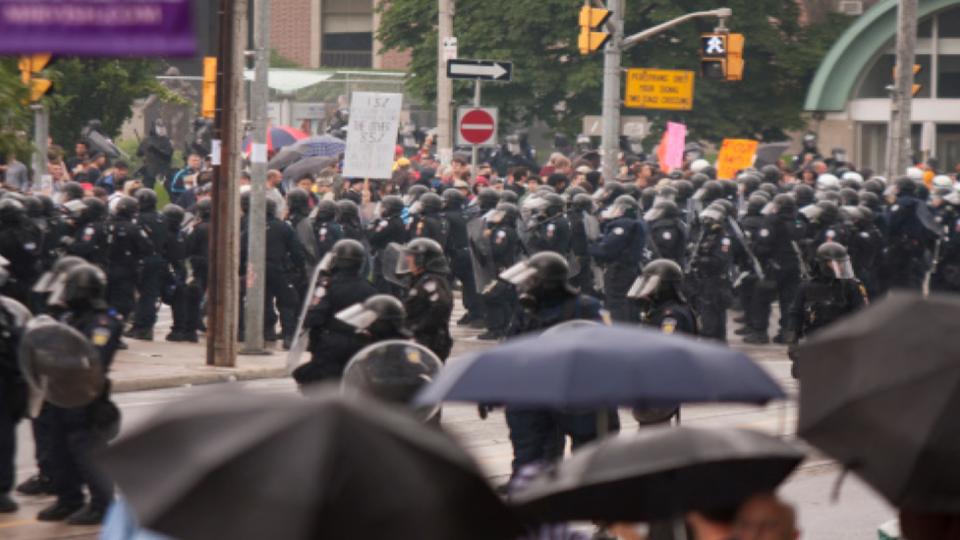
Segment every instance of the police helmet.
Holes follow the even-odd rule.
[[[603,212],[602,218],[609,220],[625,217],[636,218],[639,212],[639,205],[635,199],[628,195],[622,195],[614,201],[612,205]]]
[[[400,259],[396,273],[398,275],[402,275],[414,273],[420,273],[417,271],[426,271],[436,273],[445,274],[449,273],[449,266],[441,245],[433,239],[427,238],[417,238],[407,243],[404,247],[405,254],[414,258],[415,269],[407,265],[406,257]]]
[[[322,273],[330,274],[336,271],[351,274],[359,273],[366,259],[366,251],[362,243],[352,239],[341,239],[335,243],[331,249],[324,256],[319,264],[319,268]]]
[[[748,215],[755,216],[760,215],[762,210],[769,201],[766,197],[758,194],[754,194],[749,197],[747,201],[746,214]]]
[[[662,219],[673,219],[680,216],[680,212],[679,208],[675,202],[668,199],[657,201],[649,211],[648,209],[642,218],[649,223]]]
[[[410,211],[411,214],[419,214],[428,215],[437,213],[441,211],[443,207],[443,202],[440,196],[432,192],[427,192],[420,196],[419,200],[411,206]]]
[[[61,188],[61,193],[63,197],[63,202],[66,202],[70,200],[78,200],[84,198],[84,189],[78,182],[72,181],[67,181]]]
[[[693,195],[694,200],[698,201],[705,206],[716,200],[723,198],[724,194],[724,190],[719,181],[709,180]]]
[[[514,226],[520,214],[518,207],[512,203],[502,202],[493,210],[489,211],[487,218],[487,222],[494,225],[499,225]]]
[[[343,222],[348,223],[354,221],[358,221],[360,218],[360,213],[358,205],[350,200],[342,199],[336,202],[338,210],[338,222]]]
[[[185,212],[183,208],[175,204],[168,204],[162,209],[162,214],[170,230],[174,231],[178,231],[183,224],[185,217]]]
[[[139,189],[135,193],[135,197],[138,203],[139,207],[141,213],[156,211],[157,201],[156,193],[152,189],[144,187]]]
[[[907,176],[903,176],[898,178],[897,178],[894,184],[896,195],[906,195],[911,196],[916,194],[918,187],[917,181]]]
[[[571,202],[571,207],[575,210],[589,213],[593,213],[595,208],[593,198],[588,194],[582,193],[574,196]]]
[[[448,188],[442,192],[442,205],[444,209],[458,210],[462,208],[466,201],[466,199],[461,191],[455,188]]]
[[[519,199],[517,193],[511,190],[506,189],[500,192],[499,198],[499,202],[504,203],[510,203],[516,205]]]
[[[855,277],[851,262],[846,248],[841,244],[834,242],[825,242],[817,248],[816,255],[816,259],[820,270],[824,276],[839,279],[852,279]]]
[[[338,206],[334,201],[328,200],[322,200],[318,202],[314,211],[315,219],[320,222],[328,222],[333,221],[337,218],[338,212]]]
[[[107,282],[104,272],[99,268],[90,264],[82,264],[71,268],[65,275],[61,299],[63,304],[72,309],[92,308],[106,308],[105,297]]]
[[[594,199],[598,201],[603,206],[607,206],[611,204],[619,197],[625,193],[625,188],[620,182],[614,181],[606,181],[602,187],[594,193]]]
[[[20,223],[26,216],[26,210],[20,201],[9,197],[0,198],[0,223],[7,225],[14,225]]]
[[[771,197],[774,197],[781,192],[778,186],[774,184],[765,182],[759,186],[758,191],[766,193]]]
[[[782,178],[782,173],[779,167],[773,164],[769,164],[761,167],[761,173],[763,177],[763,181],[766,183],[770,183],[775,185],[779,183]]]
[[[108,213],[107,205],[101,200],[95,197],[88,197],[82,200],[86,208],[82,212],[83,220],[87,223],[97,222],[103,219]]]
[[[684,204],[693,194],[695,190],[694,189],[693,183],[688,180],[678,180],[671,183],[677,192],[676,202],[679,204]]]
[[[816,180],[817,189],[822,190],[834,190],[839,189],[839,179],[834,175],[830,173],[825,173],[818,176]]]
[[[522,293],[536,296],[560,291],[577,292],[569,283],[569,266],[565,258],[556,252],[544,251],[536,254],[527,260],[516,264],[502,272],[499,277],[503,280],[516,286]]]
[[[842,205],[850,205],[855,206],[859,204],[859,196],[856,190],[849,188],[842,188],[839,193]]]
[[[394,195],[388,195],[381,200],[379,204],[379,214],[381,218],[389,218],[395,216],[399,216],[402,212],[404,208],[404,204],[401,197]]]
[[[680,298],[683,279],[683,272],[680,266],[673,260],[662,258],[651,261],[645,265],[641,274],[635,281],[627,293],[627,297],[633,299],[651,299],[668,294]]]
[[[28,195],[23,197],[22,201],[21,201],[25,209],[27,216],[33,218],[39,218],[43,216],[43,205],[41,201],[38,197],[32,195]]]
[[[78,256],[68,255],[57,258],[48,271],[44,272],[34,285],[31,291],[41,294],[49,294],[52,296],[55,291],[62,291],[64,280],[68,271],[79,265],[88,264],[86,260]]]
[[[645,210],[652,208],[654,202],[658,196],[657,188],[650,187],[646,187],[641,191],[640,196],[638,201],[641,208]]]
[[[797,210],[797,202],[793,195],[785,193],[776,195],[771,202],[766,205],[762,211],[763,215],[779,215],[789,217],[794,217]]]
[[[477,196],[477,203],[482,211],[486,211],[495,208],[500,201],[502,195],[497,193],[497,191],[491,188],[482,188]]]
[[[112,209],[115,216],[124,219],[133,219],[139,211],[139,205],[136,199],[128,196],[123,196],[117,200]]]
[[[816,195],[813,188],[805,184],[800,184],[795,187],[794,193],[798,207],[803,207],[814,203]]]
[[[403,201],[405,206],[409,207],[416,203],[423,194],[429,191],[427,187],[421,184],[414,184],[408,188],[407,192],[403,197]]]
[[[706,174],[701,172],[699,172],[692,175],[690,179],[691,184],[694,189],[694,193],[703,187],[707,182],[711,181],[711,177]]]
[[[198,217],[203,221],[209,220],[212,214],[212,200],[209,198],[204,198],[197,202],[196,208]]]
[[[387,294],[379,294],[370,297],[363,302],[344,309],[336,314],[337,319],[359,330],[366,331],[373,337],[377,339],[386,339],[402,336],[409,336],[410,332],[405,328],[405,310],[403,304],[394,296]]]
[[[885,189],[885,184],[877,178],[872,178],[864,182],[862,186],[863,190],[874,194],[881,198]]]

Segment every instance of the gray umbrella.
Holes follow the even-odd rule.
[[[283,185],[289,189],[298,180],[303,177],[308,175],[315,176],[325,169],[337,165],[337,158],[325,157],[314,157],[312,158],[305,158],[298,161],[289,166],[284,170],[283,177]]]
[[[771,436],[744,429],[713,429],[682,427],[647,428],[638,434],[607,438],[575,452],[572,457],[542,475],[512,498],[517,508],[527,519],[545,522],[588,520],[610,522],[670,519],[689,511],[731,508],[756,493],[774,490],[803,460],[805,454],[793,445]]]
[[[413,417],[370,400],[342,395],[330,388],[307,400],[296,396],[266,396],[234,391],[198,399],[171,407],[142,429],[111,446],[102,462],[121,488],[143,526],[182,540],[224,538],[238,540],[275,538],[288,540],[322,538],[380,539],[388,538],[449,539],[514,538],[516,531],[515,519],[490,488],[470,457],[442,432],[422,425]]]
[[[771,164],[776,165],[781,157],[787,150],[790,146],[790,142],[778,142],[759,145],[757,149],[756,158],[754,163],[754,167],[759,168]]]
[[[289,146],[281,148],[268,163],[268,168],[271,169],[284,170],[304,157],[303,153],[293,146]]]

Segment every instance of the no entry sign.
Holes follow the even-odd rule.
[[[497,108],[462,107],[458,109],[458,132],[457,143],[461,145],[469,145],[492,146],[496,145],[497,137]]]

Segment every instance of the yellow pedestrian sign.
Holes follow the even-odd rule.
[[[638,68],[627,69],[625,106],[629,108],[670,110],[691,110],[693,106],[694,82],[694,72],[685,70],[673,70]]]

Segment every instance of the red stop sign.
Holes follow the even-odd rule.
[[[496,129],[496,123],[492,115],[482,109],[473,109],[463,115],[459,127],[462,139],[471,144],[482,144],[486,143],[494,136]]]

